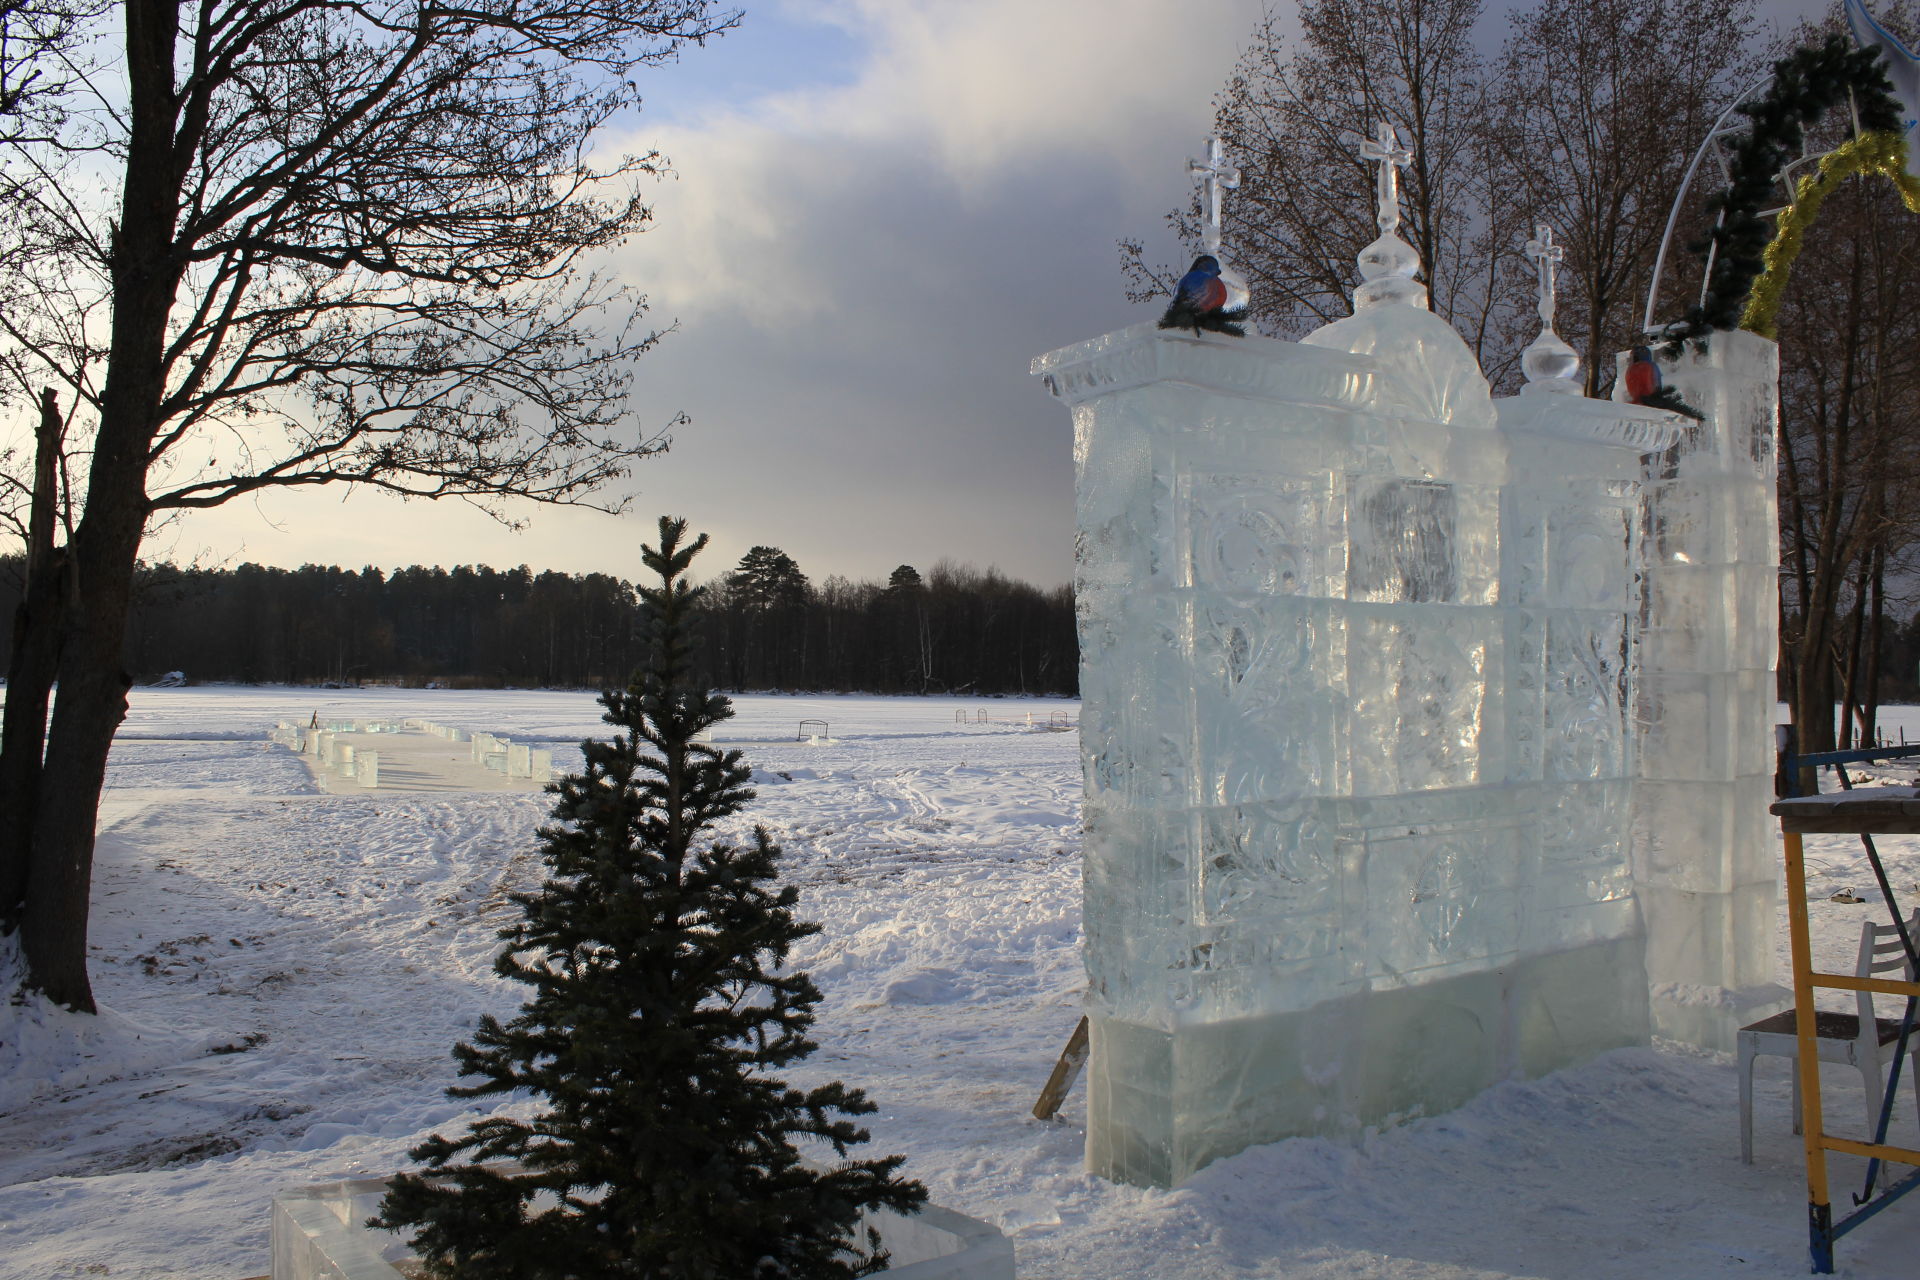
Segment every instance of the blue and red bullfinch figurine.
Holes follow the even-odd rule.
[[[1207,330],[1243,337],[1246,331],[1238,321],[1245,319],[1245,308],[1228,309],[1226,305],[1229,295],[1218,260],[1212,254],[1201,254],[1177,284],[1173,299],[1159,323],[1159,328],[1190,328],[1196,333]]]

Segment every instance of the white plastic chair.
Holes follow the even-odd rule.
[[[1885,1089],[1883,1067],[1891,1062],[1890,1046],[1898,1039],[1900,1021],[1875,1017],[1872,992],[1857,991],[1857,1014],[1817,1011],[1815,1018],[1819,1060],[1857,1067],[1863,1078],[1869,1131],[1877,1123]],[[1791,1008],[1740,1029],[1738,1037],[1742,1161],[1752,1163],[1752,1103],[1754,1059],[1763,1054],[1782,1056],[1794,1061],[1792,1122],[1794,1134],[1801,1133],[1800,1084],[1797,1060],[1798,1043],[1795,1010]],[[1898,970],[1908,982],[1916,979],[1894,925],[1863,922],[1856,972],[1858,976],[1884,975]],[[1920,1030],[1909,1036],[1910,1065],[1904,1073],[1908,1086],[1916,1091],[1916,1110],[1920,1113],[1920,1089],[1912,1072],[1920,1071]],[[1910,935],[1920,940],[1920,907],[1906,923]]]

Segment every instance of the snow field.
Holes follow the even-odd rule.
[[[996,1223],[1013,1237],[1026,1280],[1283,1277],[1448,1280],[1804,1275],[1804,1194],[1783,1060],[1762,1063],[1755,1166],[1739,1164],[1732,1062],[1671,1047],[1620,1052],[1540,1081],[1502,1084],[1463,1109],[1372,1135],[1360,1148],[1302,1140],[1248,1150],[1169,1193],[1110,1185],[1080,1171],[1084,1096],[1077,1087],[1057,1124],[1027,1114],[1079,1011],[1078,739],[1007,724],[954,724],[954,710],[1056,711],[1070,702],[768,697],[737,698],[739,716],[715,734],[746,752],[760,796],[721,836],[768,826],[820,934],[795,957],[822,987],[817,1054],[792,1075],[797,1085],[842,1077],[875,1099],[872,1153],[902,1152],[938,1202]],[[93,937],[96,993],[111,1013],[96,1025],[44,1008],[0,1010],[0,1277],[237,1280],[266,1272],[266,1200],[278,1187],[393,1170],[422,1136],[484,1114],[441,1093],[455,1079],[448,1050],[486,1012],[509,1016],[521,991],[490,973],[509,890],[534,884],[542,795],[320,795],[304,763],[262,739],[276,717],[417,715],[555,748],[557,768],[578,767],[577,740],[601,729],[586,694],[204,689],[136,692],[103,809]],[[1819,962],[1844,969],[1877,897],[1855,843],[1809,840]],[[1920,1200],[1893,1208],[1840,1244],[1842,1275],[1908,1280],[1920,1245]],[[1829,1113],[1851,1125],[1861,1116],[1858,1080],[1829,1071]],[[1898,890],[1920,881],[1915,841],[1885,840]],[[792,742],[800,718],[828,719],[833,744]],[[1843,886],[1869,900],[1858,907],[1824,901]],[[1836,1161],[1836,1199],[1843,1201],[1852,1166]]]

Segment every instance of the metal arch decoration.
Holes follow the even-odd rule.
[[[1817,172],[1800,178],[1793,203],[1782,212],[1775,236],[1763,252],[1764,269],[1751,288],[1741,316],[1740,327],[1768,338],[1776,337],[1776,319],[1792,266],[1827,194],[1847,177],[1879,174],[1894,184],[1908,210],[1920,214],[1920,180],[1907,171],[1907,148],[1898,133],[1882,131],[1860,135],[1821,157]]]
[[[1779,228],[1769,229],[1762,220],[1784,209],[1763,210],[1778,183],[1813,157],[1802,154],[1806,127],[1837,106],[1851,105],[1858,137],[1889,132],[1897,145],[1903,121],[1879,48],[1851,48],[1847,37],[1836,33],[1819,44],[1802,47],[1774,64],[1770,82],[1750,88],[1723,113],[1689,165],[1664,236],[1647,309],[1648,330],[1674,355],[1684,345],[1701,343],[1712,331],[1742,327],[1752,289],[1767,270],[1770,250]],[[1708,204],[1719,216],[1705,238],[1692,246],[1706,261],[1701,299],[1680,322],[1655,327],[1651,322],[1659,286],[1659,273],[1686,189],[1705,154],[1720,138],[1741,134],[1726,169],[1727,185]],[[1744,130],[1727,127],[1736,113],[1749,119]]]
[[[1655,317],[1666,262],[1685,202],[1700,166],[1721,138],[1744,132],[1747,126],[1732,122],[1741,108],[1764,92],[1771,82],[1771,76],[1756,81],[1744,88],[1720,114],[1694,153],[1684,172],[1672,202],[1655,258],[1643,316],[1643,332],[1652,337],[1662,336],[1670,326],[1657,323]],[[1709,247],[1706,271],[1710,277],[1714,250]],[[1708,281],[1703,278],[1700,302],[1704,304]],[[1724,172],[1727,163],[1722,156],[1720,163]]]

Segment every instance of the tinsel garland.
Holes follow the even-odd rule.
[[[1751,287],[1739,326],[1768,338],[1776,337],[1776,319],[1793,262],[1801,251],[1805,234],[1817,218],[1824,199],[1846,177],[1876,173],[1894,183],[1908,209],[1920,214],[1920,180],[1906,171],[1907,152],[1903,139],[1895,132],[1873,132],[1850,140],[1821,158],[1817,172],[1800,178],[1793,203],[1781,216],[1776,234],[1763,253],[1763,272]]]
[[[1768,247],[1775,237],[1761,213],[1775,201],[1779,173],[1802,152],[1806,128],[1831,109],[1851,103],[1862,134],[1898,132],[1902,122],[1877,50],[1853,48],[1845,35],[1833,34],[1821,45],[1803,48],[1774,64],[1774,79],[1765,97],[1740,109],[1752,125],[1735,146],[1728,187],[1708,200],[1708,212],[1723,215],[1706,237],[1689,247],[1711,261],[1705,298],[1668,332],[1665,350],[1671,357],[1687,342],[1700,346],[1708,333],[1737,328],[1755,281],[1765,272]]]

